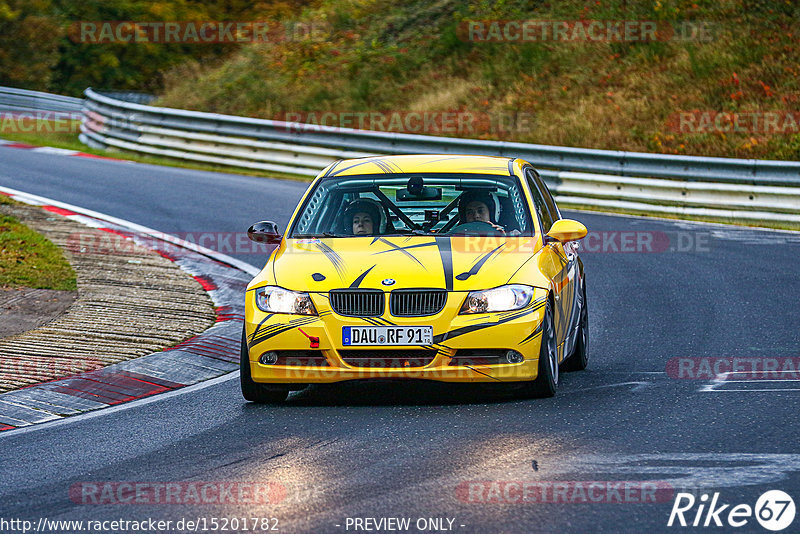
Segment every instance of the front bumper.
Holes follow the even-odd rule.
[[[255,306],[250,292],[246,306],[245,323],[252,379],[258,383],[326,383],[364,379],[421,379],[448,382],[493,382],[534,380],[537,375],[541,335],[539,329],[544,314],[545,292],[537,289],[533,300],[526,308],[509,312],[468,315],[457,315],[466,293],[454,292],[449,294],[445,308],[438,314],[424,317],[395,317],[388,314],[373,318],[358,318],[339,316],[331,310],[325,294],[311,294],[319,316],[307,316],[264,313]],[[434,344],[429,346],[358,347],[357,350],[378,358],[385,356],[387,362],[405,350],[412,351],[426,350],[434,357],[428,362],[419,365],[413,356],[409,356],[411,364],[407,366],[366,367],[352,364],[353,359],[344,359],[342,351],[355,349],[342,346],[342,326],[390,325],[406,326],[433,326]],[[518,351],[524,358],[521,363],[488,364],[472,363],[463,366],[463,360],[452,360],[457,351],[466,349],[497,349]],[[303,351],[324,356],[323,365],[284,365],[259,363],[260,356],[269,351]],[[318,347],[312,348],[311,338],[318,338]]]

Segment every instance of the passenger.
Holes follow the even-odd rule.
[[[475,189],[466,191],[460,196],[459,201],[458,209],[461,224],[465,224],[475,222],[484,222],[490,225],[497,231],[505,232],[504,228],[496,223],[499,213],[499,206],[498,202],[490,192]]]
[[[368,236],[378,234],[381,221],[379,205],[375,201],[368,199],[359,199],[350,203],[345,210],[345,223],[354,236]]]

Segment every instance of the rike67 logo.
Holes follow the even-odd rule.
[[[753,516],[762,527],[771,531],[780,531],[786,529],[794,521],[796,509],[793,499],[785,492],[778,490],[770,490],[760,496],[753,507],[748,504],[731,505],[720,501],[720,495],[717,491],[711,498],[708,494],[702,494],[698,499],[690,493],[678,493],[668,520],[667,526],[718,527],[724,526],[737,528],[747,525]]]

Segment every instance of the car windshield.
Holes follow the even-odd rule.
[[[377,174],[322,178],[306,199],[292,226],[290,238],[298,238],[404,235],[532,235],[534,231],[526,201],[517,177],[481,174]]]

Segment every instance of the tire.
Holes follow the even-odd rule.
[[[558,383],[559,376],[558,355],[552,307],[549,298],[546,304],[544,318],[542,323],[541,346],[538,367],[538,374],[536,379],[524,385],[522,392],[525,397],[548,398],[555,395]]]
[[[289,388],[284,386],[259,384],[252,380],[248,349],[247,345],[245,328],[243,327],[240,355],[240,384],[243,397],[248,401],[263,404],[271,404],[283,402],[287,399],[289,392]]]
[[[588,364],[588,355],[587,351],[588,341],[588,310],[587,306],[585,282],[582,289],[583,297],[583,305],[581,311],[581,315],[578,329],[576,345],[571,355],[566,360],[563,365],[563,369],[568,372],[585,370]]]

